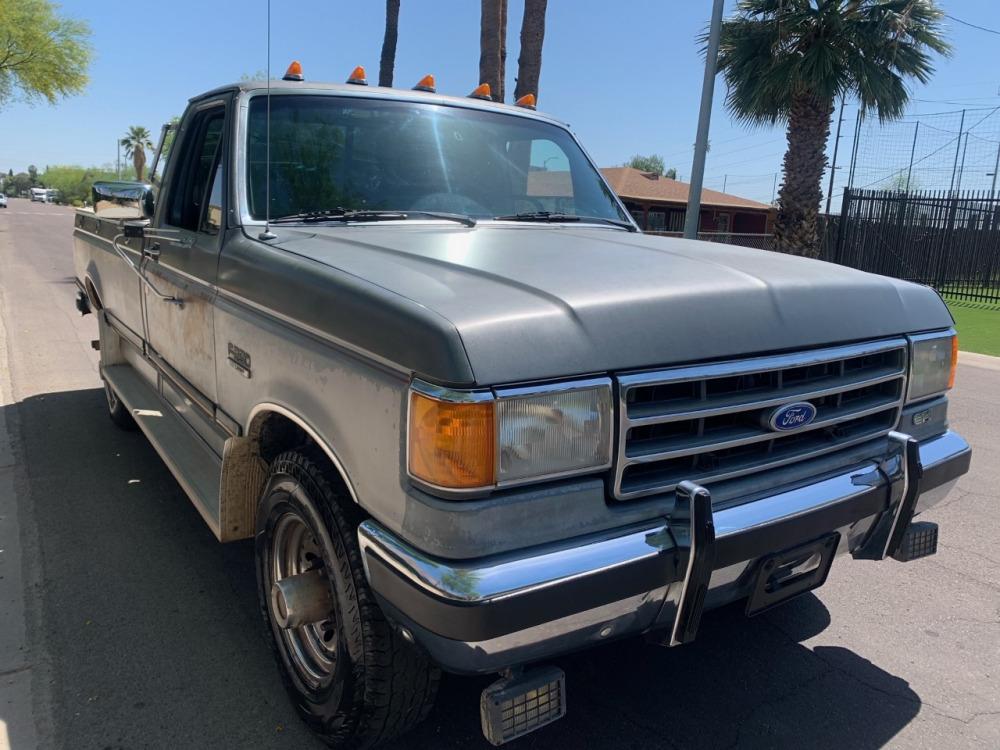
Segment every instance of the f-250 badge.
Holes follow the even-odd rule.
[[[230,342],[228,344],[228,363],[244,377],[249,379],[251,376],[251,357],[249,353]]]

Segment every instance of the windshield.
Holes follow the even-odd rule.
[[[503,113],[421,103],[313,95],[279,95],[271,99],[271,218],[338,208],[370,210],[447,212],[481,218],[540,212],[625,221],[629,219],[570,135],[560,127],[538,120]],[[256,219],[265,219],[266,188],[266,99],[259,95],[250,101],[248,162],[250,214]]]

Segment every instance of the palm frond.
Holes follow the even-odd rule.
[[[934,73],[933,54],[948,55],[951,49],[944,36],[943,13],[934,0],[739,0],[735,14],[724,21],[720,41],[719,69],[727,84],[727,106],[734,117],[751,125],[772,124],[786,119],[796,96],[809,96],[819,102],[829,102],[841,95],[857,96],[864,110],[885,119],[901,116],[910,98],[906,82],[926,83]]]

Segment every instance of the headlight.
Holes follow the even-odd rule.
[[[950,389],[954,383],[958,354],[958,342],[953,330],[943,334],[927,334],[911,337],[910,369],[907,401],[912,402]]]
[[[414,381],[410,394],[407,443],[409,472],[412,477],[438,488],[461,490],[485,489],[600,470],[610,466],[612,435],[611,383],[607,378],[547,386],[504,389],[491,392],[455,392]]]

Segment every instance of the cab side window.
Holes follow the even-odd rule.
[[[225,109],[221,107],[205,110],[195,115],[181,152],[167,215],[167,224],[194,231],[217,232],[221,226],[223,185],[221,158],[225,116]]]

